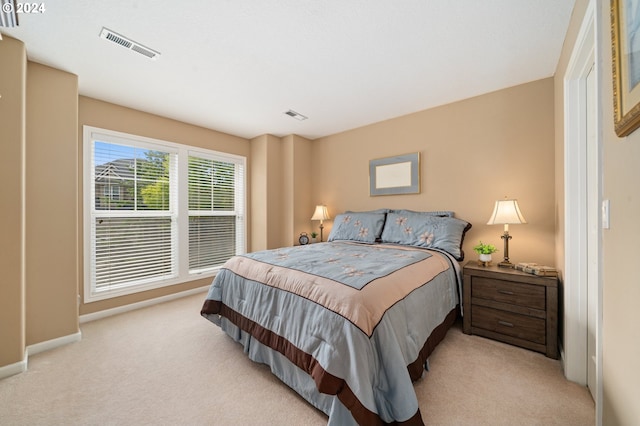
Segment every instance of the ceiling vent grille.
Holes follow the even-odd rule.
[[[100,34],[100,38],[107,40],[144,56],[150,59],[155,60],[160,54],[159,52],[142,45],[132,40],[106,28],[102,28],[102,30]]]
[[[287,110],[289,111],[284,112],[284,114],[288,115],[300,121],[303,121],[309,118],[297,112],[292,110]]]

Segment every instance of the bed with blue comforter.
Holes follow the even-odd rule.
[[[407,220],[407,212],[398,217],[386,211],[381,224],[377,219],[356,214],[337,215],[329,242],[256,252],[231,258],[217,274],[208,292],[201,314],[243,345],[245,351],[252,360],[269,365],[273,373],[313,405],[328,415],[330,425],[372,424],[423,424],[413,384],[423,373],[426,360],[454,322],[460,301],[460,252],[438,241],[442,232],[451,233],[451,223],[437,219]],[[406,234],[421,232],[424,238],[421,244],[419,234],[412,237],[413,245],[394,241],[393,232],[384,233],[385,226]],[[454,219],[461,230],[459,238],[453,241],[459,249],[468,223]],[[340,230],[344,223],[349,229]]]

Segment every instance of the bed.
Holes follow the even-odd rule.
[[[327,242],[255,252],[231,258],[216,275],[200,313],[241,344],[252,361],[268,364],[275,375],[313,405],[329,416],[329,425],[371,424],[423,424],[413,383],[422,376],[426,360],[454,322],[460,305],[461,279],[458,261],[463,259],[462,241],[471,224],[453,217],[452,212],[421,212],[383,210],[370,212],[349,212],[337,216]]]

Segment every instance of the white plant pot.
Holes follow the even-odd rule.
[[[492,255],[490,254],[479,254],[479,260],[483,262],[491,262],[492,258]]]

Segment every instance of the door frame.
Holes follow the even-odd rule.
[[[585,385],[587,381],[587,255],[586,246],[588,229],[586,212],[587,194],[597,199],[600,205],[602,200],[602,151],[601,147],[602,135],[602,124],[600,55],[598,49],[600,13],[596,8],[596,0],[590,0],[583,19],[564,78],[564,195],[564,264],[564,339],[561,353],[565,375],[569,380]],[[586,113],[583,107],[586,101],[586,76],[593,65],[596,81],[596,147],[594,153],[597,157],[597,173],[600,178],[596,188],[587,188],[587,157],[584,145],[586,140]],[[596,424],[602,424],[602,404],[603,400],[602,377],[602,236],[600,231],[597,241],[598,255],[596,318]],[[598,219],[601,224],[601,211],[598,209]]]

